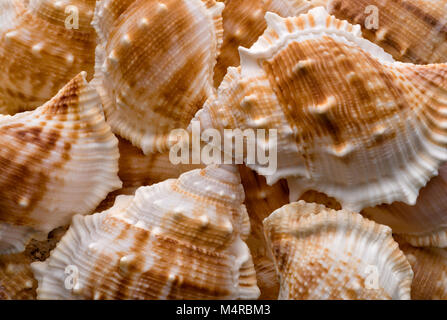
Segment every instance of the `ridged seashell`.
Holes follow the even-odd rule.
[[[43,261],[48,257],[50,252],[56,245],[67,229],[62,227],[51,232],[46,240],[40,241],[32,240],[28,245],[24,252],[6,255],[0,255],[0,300],[32,300],[36,299],[37,280],[34,279],[34,275],[31,269],[31,263],[35,261]]]
[[[84,217],[76,215],[68,232],[45,262],[32,265],[38,283],[38,299],[226,299],[256,299],[259,295],[255,273],[249,249],[243,240],[247,238],[249,231],[249,219],[243,202],[244,193],[236,167],[211,167],[201,170],[194,170],[184,174],[178,179],[167,180],[159,184],[138,189],[134,197],[119,196],[114,206],[108,211]],[[68,266],[77,272],[72,286],[67,286],[65,270]]]
[[[361,215],[344,210],[336,211],[317,204],[310,204],[302,201],[283,206],[264,221],[266,235],[275,258],[281,284],[279,299],[410,299],[410,290],[413,274],[410,265],[394,240],[390,228],[365,219]]]
[[[247,240],[247,244],[251,252],[256,272],[258,286],[261,292],[259,299],[265,300],[270,300],[277,299],[279,291],[279,280],[277,276],[274,264],[273,257],[268,249],[264,234],[263,220],[269,216],[273,211],[289,203],[289,199],[287,185],[286,181],[280,181],[272,186],[268,186],[264,177],[258,175],[246,166],[240,166],[239,170],[243,187],[245,192],[245,203],[250,220],[251,229],[250,230],[250,235]]]
[[[13,114],[26,110],[31,110],[43,104],[56,94],[65,84],[82,71],[87,71],[89,75],[93,75],[94,71],[96,38],[95,30],[90,24],[93,17],[95,5],[95,0],[65,0],[61,1],[39,0],[2,0],[0,4],[0,113],[7,114]]]
[[[398,234],[408,242],[415,246],[447,247],[447,164],[440,168],[440,174],[429,182],[427,186],[421,189],[419,196],[415,205],[411,206],[403,203],[397,202],[390,205],[381,205],[376,207],[364,209],[362,212],[365,216],[378,222],[390,226],[393,230],[393,232]]]
[[[226,4],[222,14],[223,18],[224,35],[222,48],[215,68],[214,81],[214,85],[218,87],[225,75],[229,66],[239,66],[240,62],[238,49],[240,46],[247,47],[251,47],[262,34],[267,26],[264,17],[267,11],[273,12],[285,17],[294,16],[298,13],[306,12],[312,6],[303,4],[296,0],[220,0]]]
[[[118,137],[119,143],[118,145],[120,154],[118,175],[124,185],[121,189],[111,192],[101,203],[94,212],[102,212],[112,207],[117,196],[122,195],[134,195],[137,189],[143,186],[147,186],[164,181],[164,180],[178,178],[181,174],[194,169],[204,168],[204,165],[182,164],[175,165],[170,162],[169,153],[156,153],[144,155],[141,150],[135,147],[125,139]]]
[[[104,118],[98,94],[86,81],[84,72],[71,81],[51,100],[35,110],[10,116],[0,116],[0,162],[2,170],[0,177],[0,254],[22,250],[29,238],[38,234],[44,236],[57,227],[69,224],[73,215],[90,213],[110,192],[121,187],[121,182],[118,177],[118,142]]]
[[[327,6],[329,12],[338,18],[347,20],[352,23],[361,25],[364,37],[382,47],[398,61],[422,64],[447,62],[447,28],[445,20],[447,13],[447,0],[430,1],[424,0],[395,0],[391,1],[373,0],[327,0]],[[377,30],[373,24],[373,10],[377,10]]]
[[[94,25],[99,35],[100,43],[97,48],[97,56],[95,82],[103,101],[106,118],[114,131],[143,150],[145,154],[166,151],[171,142],[169,138],[171,131],[175,129],[186,128],[196,112],[213,92],[213,71],[222,41],[222,20],[221,15],[224,5],[213,0],[145,0],[125,1],[122,6],[115,4],[119,0],[99,2],[95,14]],[[110,11],[113,17],[124,10],[111,24]]]
[[[414,277],[411,289],[411,295],[413,300],[447,300],[447,249],[431,248],[417,248],[405,243],[400,243],[400,248],[404,253],[411,266],[414,273]]]
[[[268,27],[263,36],[249,49],[240,48],[241,68],[230,68],[218,91],[218,96],[210,99],[196,117],[202,124],[202,128],[233,129],[276,129],[278,138],[276,145],[278,155],[277,169],[273,174],[267,165],[253,164],[248,165],[267,178],[268,183],[272,184],[282,178],[288,178],[291,200],[295,200],[307,190],[316,190],[338,200],[344,208],[357,212],[366,207],[398,201],[414,205],[420,188],[436,175],[440,166],[447,158],[447,64],[421,66],[396,62],[378,46],[362,38],[360,28],[328,15],[324,8],[318,7],[298,17],[284,19],[272,13],[266,15]],[[260,134],[254,144],[263,151],[276,142],[265,142]]]

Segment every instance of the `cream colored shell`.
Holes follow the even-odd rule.
[[[299,17],[285,19],[271,13],[266,15],[268,27],[263,36],[249,49],[240,48],[241,67],[229,69],[216,97],[210,98],[196,117],[202,124],[202,128],[233,129],[276,129],[278,134],[277,148],[278,158],[277,170],[272,173],[259,163],[249,166],[266,177],[270,185],[282,178],[288,178],[291,200],[295,200],[307,190],[316,190],[340,201],[344,208],[356,211],[375,205],[397,201],[414,205],[420,190],[430,179],[438,174],[438,169],[447,158],[447,65],[443,64],[421,66],[396,62],[379,47],[361,37],[360,26],[355,26],[327,14],[324,8],[318,7]],[[262,151],[275,143],[265,143],[260,135],[255,143]]]
[[[178,179],[171,179],[155,185],[138,189],[135,196],[120,196],[110,210],[87,217],[76,216],[70,229],[45,263],[32,264],[38,283],[38,299],[256,299],[259,295],[254,268],[249,250],[244,241],[249,234],[249,219],[243,202],[244,193],[236,167],[212,167],[201,170],[195,170],[185,173]],[[67,267],[76,270],[76,280],[70,279],[67,286],[65,271]]]
[[[275,259],[276,267],[280,277],[281,289],[278,299],[410,299],[410,288],[413,276],[410,265],[392,237],[390,228],[375,223],[364,218],[359,214],[343,210],[336,211],[317,204],[310,204],[302,201],[280,208],[264,221],[266,236]]]
[[[121,1],[115,0],[98,3],[93,24],[98,32],[100,41],[96,51],[96,69],[94,82],[102,98],[107,121],[115,132],[141,149],[145,154],[166,151],[170,145],[170,134],[172,130],[186,128],[196,112],[213,92],[213,71],[222,40],[222,20],[221,15],[224,5],[213,0],[149,0]]]
[[[64,0],[60,1],[42,0],[2,0],[0,4],[0,114],[13,114],[27,110],[32,110],[46,102],[58,92],[65,84],[82,71],[87,71],[89,77],[93,77],[95,57],[96,35],[91,23],[95,6],[95,0]]]
[[[10,116],[0,116],[0,162],[2,170],[0,177],[0,254],[24,250],[23,246],[31,236],[44,236],[53,229],[70,223],[72,216],[76,214],[88,214],[112,191],[121,187],[121,182],[118,176],[118,142],[104,118],[98,94],[86,81],[86,73],[81,73],[71,81],[51,100],[35,110]]]

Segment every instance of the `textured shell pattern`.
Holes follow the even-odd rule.
[[[88,214],[112,191],[121,187],[121,182],[118,176],[118,142],[105,121],[98,94],[87,82],[85,73],[81,73],[71,81],[51,100],[35,110],[9,116],[0,116],[0,160],[2,171],[0,178],[0,253],[21,251],[31,236],[44,236],[53,229],[70,223],[72,217],[76,214]]]
[[[96,37],[94,29],[90,24],[93,17],[95,5],[95,0],[65,0],[61,1],[41,0],[2,0],[0,4],[0,113],[13,115],[18,112],[34,109],[47,101],[57,93],[65,84],[82,71],[88,72],[88,77],[93,77],[94,72]],[[77,9],[72,21],[66,12],[71,12],[71,8]]]
[[[222,41],[222,19],[221,15],[224,5],[213,0],[168,0],[162,1],[150,0],[120,1],[116,0],[99,2],[95,14],[94,25],[98,33],[99,41],[96,51],[97,57],[94,83],[98,88],[103,101],[105,114],[108,122],[116,133],[144,151],[145,154],[165,151],[169,148],[171,131],[175,129],[186,128],[196,112],[202,107],[207,98],[213,94],[213,71]]]
[[[85,217],[76,216],[69,230],[45,263],[36,263],[32,266],[39,283],[38,298],[43,299],[222,299],[256,299],[259,295],[255,273],[249,249],[244,241],[248,237],[250,226],[246,209],[243,203],[244,193],[236,167],[212,167],[188,172],[176,179],[171,179],[155,185],[138,189],[135,196],[120,196],[111,210]],[[65,269],[71,265],[78,269],[77,281],[68,291],[65,286]]]
[[[389,227],[377,224],[364,218],[359,214],[343,210],[336,211],[317,204],[311,204],[300,201],[278,209],[264,221],[266,235],[273,253],[281,285],[279,299],[410,299],[410,288],[413,276],[410,265],[394,240]]]
[[[317,7],[307,14],[292,18],[282,18],[269,12],[266,16],[268,27],[263,36],[249,49],[240,48],[241,68],[230,68],[215,97],[210,98],[196,116],[204,129],[214,127],[222,131],[226,129],[278,129],[278,170],[273,174],[259,164],[249,166],[266,177],[270,185],[283,178],[288,178],[291,200],[295,200],[307,190],[316,190],[338,200],[343,207],[357,212],[366,207],[397,201],[415,205],[419,190],[438,173],[438,169],[447,158],[447,80],[447,64],[437,64],[421,66],[396,62],[378,46],[362,38],[360,28],[329,15],[323,7]],[[261,137],[256,143],[257,147],[265,150],[270,146]]]

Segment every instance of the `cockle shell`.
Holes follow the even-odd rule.
[[[414,273],[414,278],[412,283],[411,294],[413,300],[447,300],[447,249],[431,248],[417,248],[405,243],[401,243],[400,246],[411,266]]]
[[[419,196],[415,205],[411,206],[400,202],[396,202],[390,205],[382,205],[371,208],[364,209],[362,212],[365,216],[378,222],[390,226],[393,230],[393,232],[400,235],[400,237],[415,246],[447,247],[447,165],[443,165],[440,170],[440,174],[429,182],[427,186],[421,189]]]
[[[100,42],[97,48],[97,56],[95,82],[103,101],[105,114],[108,122],[116,133],[144,151],[145,154],[166,151],[170,145],[170,132],[175,129],[186,129],[193,116],[213,92],[213,71],[222,40],[222,19],[221,15],[224,5],[213,0],[145,0],[125,1],[122,5],[114,4],[120,0],[98,2],[93,23],[98,33]],[[117,18],[111,24],[110,15]],[[124,9],[121,15],[116,14]]]
[[[329,12],[337,17],[362,26],[363,36],[367,39],[374,42],[383,48],[399,61],[422,64],[447,62],[447,0],[430,1],[426,0],[395,0],[391,1],[375,0],[327,0],[327,7]],[[374,27],[375,18],[378,24]],[[377,13],[377,17],[372,16]]]
[[[268,186],[264,177],[258,175],[246,166],[241,165],[239,169],[242,183],[245,193],[245,203],[250,220],[251,229],[250,230],[250,235],[247,240],[247,244],[251,252],[256,272],[258,286],[261,292],[259,299],[266,299],[268,300],[277,299],[279,291],[279,280],[277,276],[274,264],[273,257],[268,249],[264,234],[263,220],[269,216],[273,211],[289,203],[288,198],[288,190],[286,181],[280,181],[272,186]]]
[[[0,116],[0,161],[2,170],[0,177],[0,254],[22,250],[30,237],[39,234],[43,236],[57,227],[69,224],[73,215],[90,213],[110,192],[121,187],[121,182],[118,177],[118,142],[104,118],[98,94],[86,81],[86,73],[81,73],[71,81],[51,100],[35,110],[10,116]]]
[[[93,17],[95,5],[95,0],[65,0],[61,1],[39,0],[1,0],[0,5],[0,113],[7,114],[14,114],[21,111],[34,109],[50,99],[70,80],[82,71],[87,71],[91,77],[94,72],[96,37],[95,30],[90,24]]]
[[[119,196],[114,206],[108,211],[84,217],[76,216],[68,232],[45,262],[32,265],[38,283],[38,299],[234,299],[256,299],[259,295],[255,272],[249,250],[244,241],[249,234],[249,219],[243,202],[244,194],[236,168],[232,166],[222,167],[211,166],[204,169],[187,172],[177,179],[171,179],[155,185],[138,189],[135,196]],[[66,267],[76,270],[76,277],[67,288]]]
[[[266,15],[268,27],[263,36],[249,49],[240,48],[241,68],[230,68],[226,77],[219,88],[217,97],[210,98],[196,117],[202,124],[203,129],[216,128],[222,132],[226,129],[277,129],[278,141],[264,141],[261,134],[255,142],[259,152],[276,144],[278,156],[277,170],[273,173],[265,166],[258,163],[248,165],[266,177],[270,185],[282,178],[288,178],[291,200],[295,200],[307,190],[316,190],[338,200],[344,208],[357,212],[366,207],[398,201],[414,205],[420,189],[437,174],[439,167],[447,158],[447,64],[421,66],[396,62],[378,46],[362,38],[360,28],[329,15],[322,6],[297,17],[284,19],[272,13]]]
[[[317,204],[311,204],[300,201],[280,208],[264,221],[266,235],[273,253],[281,284],[279,299],[410,299],[410,290],[413,274],[410,265],[394,240],[390,228],[375,223],[364,218],[359,214],[343,210],[336,211]]]

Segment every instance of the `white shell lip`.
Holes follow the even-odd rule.
[[[265,234],[270,246],[273,236],[282,236],[279,246],[287,241],[291,241],[290,246],[294,243],[302,248],[299,252],[311,254],[312,250],[307,252],[306,248],[312,249],[312,245],[325,248],[341,260],[346,253],[349,258],[358,259],[366,266],[375,266],[379,273],[379,284],[392,299],[400,299],[407,300],[411,299],[410,292],[413,275],[410,265],[392,236],[391,228],[366,219],[359,214],[344,210],[336,211],[321,205],[301,201],[286,205],[272,213],[269,217],[264,220]],[[282,274],[283,283],[279,299],[288,297],[288,290],[285,286],[290,274]],[[298,262],[309,257],[299,255],[281,263],[283,268]],[[323,289],[326,281],[322,278],[316,290]],[[336,274],[336,266],[326,266]],[[288,250],[292,254],[298,251]],[[339,263],[336,258],[333,263]],[[313,292],[317,297],[319,293]],[[305,241],[309,241],[307,247]]]

